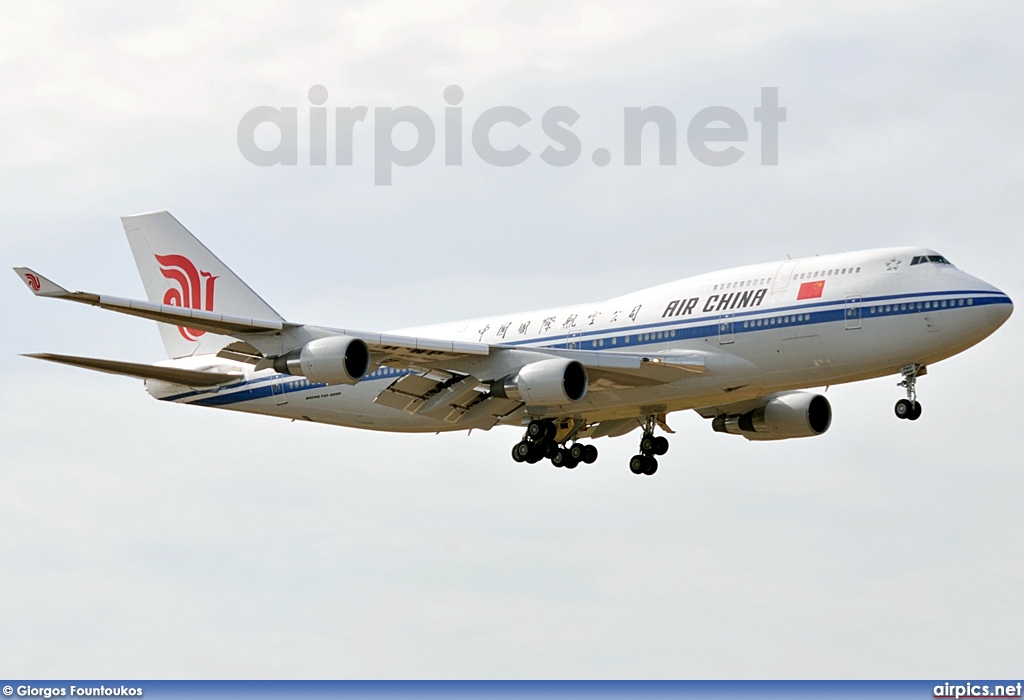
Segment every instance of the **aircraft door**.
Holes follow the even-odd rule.
[[[722,344],[734,343],[733,322],[734,314],[730,313],[720,315],[718,330],[719,328],[719,343]]]
[[[795,268],[798,263],[796,260],[789,260],[782,265],[777,271],[773,280],[771,290],[772,294],[778,294],[783,292],[787,289]]]
[[[272,385],[272,391],[276,405],[283,405],[288,403],[286,395],[284,392],[284,387],[283,382],[274,382]]]
[[[847,296],[845,311],[845,328],[849,330],[861,328],[861,311],[863,298],[859,295]]]

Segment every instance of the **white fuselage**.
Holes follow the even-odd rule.
[[[785,390],[841,383],[898,373],[904,365],[934,363],[974,345],[997,329],[1013,311],[1010,299],[998,289],[949,265],[915,260],[936,252],[920,248],[892,248],[806,258],[730,269],[664,284],[605,301],[395,331],[409,336],[479,342],[522,349],[563,348],[605,352],[712,351],[712,361],[729,360],[724,370],[664,383],[589,391],[582,402],[547,409],[550,415],[574,415],[590,422],[722,405]],[[491,425],[455,424],[373,403],[376,396],[406,371],[382,366],[355,385],[316,385],[305,379],[205,355],[169,361],[165,364],[190,368],[226,368],[245,373],[241,381],[215,389],[191,391],[154,381],[146,382],[150,393],[161,399],[368,429],[417,432],[460,430]],[[520,425],[526,418],[527,408],[507,415],[501,423]]]

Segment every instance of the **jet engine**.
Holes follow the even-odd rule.
[[[803,392],[789,392],[771,397],[765,404],[746,413],[735,415],[719,415],[713,419],[712,426],[714,431],[741,435],[751,440],[773,440],[813,436],[823,434],[829,428],[831,421],[831,406],[824,396]]]
[[[558,358],[534,362],[526,365],[517,372],[491,384],[491,395],[522,401],[527,404],[540,406],[565,404],[582,400],[587,393],[588,385],[588,376],[585,367],[576,360]]]
[[[354,385],[370,372],[371,364],[370,351],[365,342],[359,339],[345,336],[336,336],[317,339],[309,342],[300,349],[274,359],[273,367],[277,372],[305,377],[314,383]]]

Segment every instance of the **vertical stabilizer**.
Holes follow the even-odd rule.
[[[164,304],[268,321],[284,320],[276,312],[167,211],[121,217],[122,222],[149,301]],[[173,358],[199,354],[214,353],[232,342],[232,338],[186,327],[159,323],[159,329],[169,357]]]

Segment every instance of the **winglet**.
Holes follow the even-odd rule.
[[[39,296],[60,297],[68,296],[72,293],[29,268],[21,267],[12,268],[35,295]]]

